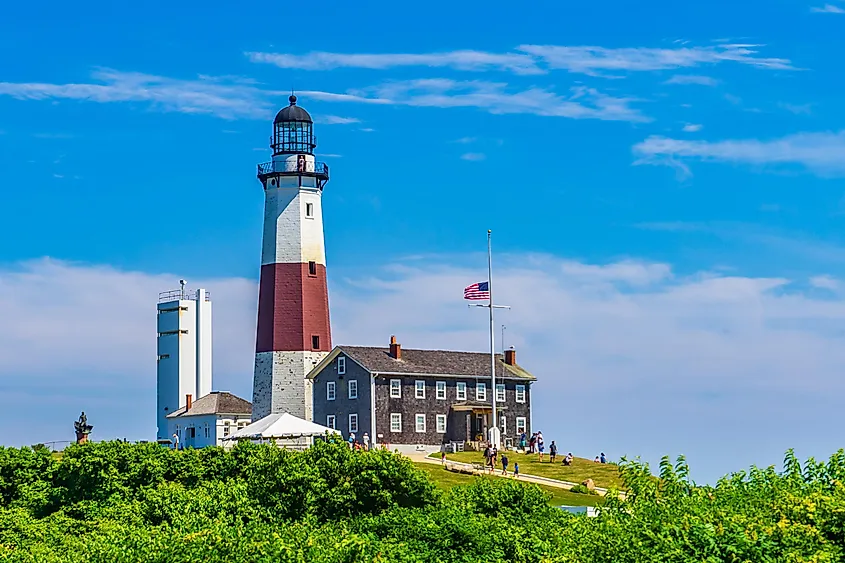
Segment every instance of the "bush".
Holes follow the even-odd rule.
[[[540,562],[671,562],[705,561],[832,562],[845,560],[845,452],[840,451],[825,463],[809,460],[802,464],[788,451],[782,472],[755,468],[725,477],[712,488],[691,482],[685,460],[662,460],[657,479],[644,464],[624,460],[620,465],[627,493],[626,501],[609,496],[596,518],[577,517],[548,506],[546,495],[536,486],[508,480],[484,479],[441,495],[406,458],[386,452],[353,452],[343,444],[319,444],[307,452],[290,452],[270,446],[241,445],[229,452],[218,449],[174,451],[151,445],[101,443],[70,447],[61,461],[32,448],[0,450],[0,561],[120,563],[124,562],[217,563],[236,561],[263,562],[473,562],[477,561]]]
[[[570,488],[569,491],[574,493],[594,495],[599,494],[594,490],[589,489],[586,485],[581,484],[577,484]]]

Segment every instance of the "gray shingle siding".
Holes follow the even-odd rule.
[[[336,359],[329,364],[313,378],[313,415],[315,423],[327,425],[327,415],[334,415],[336,419],[336,428],[343,433],[344,439],[349,437],[349,414],[358,414],[358,430],[355,437],[360,440],[365,432],[370,433],[371,391],[370,373],[341,353],[340,357],[346,358],[346,374],[338,375],[338,363]],[[357,380],[358,394],[358,399],[348,399],[349,381]],[[331,401],[327,398],[327,382],[335,382],[335,399]]]
[[[467,401],[475,402],[475,387],[478,380],[474,378],[442,378],[426,376],[413,376],[409,377],[384,375],[376,378],[376,433],[384,435],[384,441],[391,444],[413,444],[436,445],[451,441],[463,441],[475,439],[473,427],[467,435],[467,415],[471,415],[470,424],[475,424],[474,416],[468,411],[452,411],[453,404],[464,402],[457,399],[457,382],[467,383]],[[506,417],[506,431],[501,438],[510,438],[517,444],[516,417],[526,418],[526,432],[530,432],[530,382],[505,380],[506,399],[504,403],[497,401],[497,408],[506,407],[499,411],[499,418]],[[390,398],[390,379],[400,379],[402,394],[401,398]],[[402,432],[392,432],[390,426],[392,412],[401,414]],[[425,381],[425,399],[415,398],[415,380]],[[446,399],[436,399],[436,381],[446,381]],[[516,385],[526,385],[525,403],[515,403]],[[447,424],[445,433],[438,433],[436,427],[437,415],[446,415]],[[424,414],[426,418],[425,432],[416,432],[416,414]],[[492,390],[488,379],[486,383],[486,405],[492,405]]]
[[[480,432],[475,412],[453,409],[463,403],[476,403],[476,383],[484,382],[487,388],[483,406],[491,407],[493,391],[489,377],[483,376],[485,362],[489,373],[489,356],[473,353],[438,351],[404,351],[401,362],[389,357],[383,349],[340,346],[333,353],[345,359],[346,373],[342,376],[337,373],[338,359],[327,360],[318,372],[311,374],[313,382],[313,414],[315,423],[327,424],[327,414],[336,416],[336,427],[347,439],[349,435],[348,414],[358,414],[358,430],[355,437],[360,440],[365,431],[370,434],[371,441],[399,445],[439,445],[446,442],[474,440]],[[503,442],[518,443],[516,421],[518,417],[525,418],[525,432],[531,433],[531,387],[536,378],[519,366],[507,366],[499,359],[497,371],[507,371],[508,379],[497,378],[497,383],[505,383],[505,401],[497,401],[499,419],[504,415],[506,431],[502,434]],[[375,372],[375,434],[371,430],[371,374]],[[429,373],[379,373],[375,367],[391,368],[395,372],[411,369],[424,369]],[[401,384],[401,398],[390,397],[390,380],[399,380]],[[358,381],[358,399],[348,399],[348,382],[353,379]],[[401,414],[401,431],[391,432],[391,413]],[[425,382],[425,398],[416,398],[415,383],[418,379]],[[516,385],[525,386],[525,403],[516,403]],[[425,431],[416,432],[416,414],[425,415]],[[446,432],[437,432],[437,415],[446,415]],[[439,381],[446,384],[446,399],[437,399],[437,385]],[[327,400],[327,382],[334,382],[336,395],[333,401]],[[457,399],[457,383],[466,383],[466,399]],[[404,359],[407,352],[410,359]]]

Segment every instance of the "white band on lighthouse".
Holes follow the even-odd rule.
[[[313,177],[281,176],[268,179],[265,189],[265,208],[262,253],[262,265],[277,263],[314,263],[326,265],[322,213],[322,194]],[[314,156],[305,155],[306,159],[314,163]]]

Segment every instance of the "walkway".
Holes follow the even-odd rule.
[[[478,470],[474,468],[473,464],[448,460],[443,464],[447,470],[453,471],[458,470],[462,473],[471,473],[477,475],[484,475],[500,477],[513,478],[512,473],[505,476],[501,475],[501,470],[496,470],[492,473],[486,470]],[[520,473],[519,481],[528,482],[569,490],[578,483],[553,479],[545,477],[525,474]],[[441,465],[441,461],[427,456],[426,452],[414,452],[405,454],[405,455],[415,462],[421,462]],[[604,488],[596,487],[595,490],[599,495],[604,496],[607,494],[608,490]]]

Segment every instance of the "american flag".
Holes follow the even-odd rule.
[[[489,286],[489,282],[479,282],[466,287],[464,291],[464,299],[469,300],[483,300],[490,299]]]

